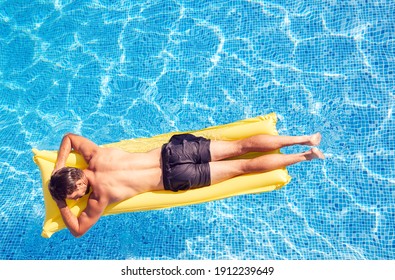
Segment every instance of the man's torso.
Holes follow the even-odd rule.
[[[100,148],[98,152],[90,159],[88,170],[93,171],[90,182],[96,196],[106,196],[109,203],[117,202],[147,191],[163,190],[160,148],[147,153],[129,153],[118,149],[110,148]]]

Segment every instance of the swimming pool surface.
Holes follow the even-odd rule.
[[[395,150],[394,146],[395,40],[395,3],[391,1],[287,1],[214,1],[144,1],[0,0],[0,226],[1,230],[0,260],[86,259],[239,259],[306,260],[351,259],[386,260],[395,258]],[[287,169],[294,180],[279,191],[255,195],[246,195],[192,206],[104,217],[81,239],[74,239],[66,229],[45,240],[40,236],[45,212],[39,170],[32,160],[32,148],[56,150],[64,133],[71,132],[81,134],[100,144],[138,137],[148,137],[165,132],[198,129],[265,114],[275,111],[279,116],[278,129],[281,135],[300,135],[320,131],[324,137],[320,147],[326,154],[327,160],[297,164]],[[304,151],[304,146],[284,149],[284,153]]]

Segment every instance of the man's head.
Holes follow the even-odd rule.
[[[81,169],[70,167],[63,167],[55,172],[51,177],[49,184],[49,190],[52,196],[55,200],[59,200],[72,199],[77,200],[81,197],[89,192],[89,183],[84,173]]]

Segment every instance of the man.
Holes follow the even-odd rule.
[[[129,153],[118,149],[100,147],[88,139],[68,132],[63,138],[59,149],[58,156],[49,186],[50,193],[57,204],[63,219],[70,232],[76,237],[80,237],[90,229],[99,219],[107,205],[127,199],[141,193],[165,189],[172,191],[184,190],[206,186],[218,183],[236,176],[251,173],[264,172],[288,166],[300,162],[315,159],[324,159],[324,154],[315,147],[303,153],[295,154],[270,154],[251,159],[245,159],[221,160],[252,152],[265,152],[292,145],[301,145],[318,146],[321,140],[320,133],[302,136],[284,136],[258,135],[235,141],[224,141],[210,140],[189,134],[182,134],[173,136],[168,143],[147,153]],[[77,200],[88,193],[92,189],[86,207],[79,217],[74,216],[66,205],[65,198]],[[65,167],[66,159],[72,150],[80,153],[88,164],[87,168],[83,170]]]

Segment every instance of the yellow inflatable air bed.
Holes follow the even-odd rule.
[[[129,199],[108,206],[105,210],[104,215],[108,215],[127,212],[150,210],[201,203],[225,198],[237,195],[259,193],[275,190],[280,188],[289,182],[291,178],[285,168],[264,173],[244,175],[207,187],[185,191],[174,192],[168,191],[159,191],[143,193]],[[277,120],[275,112],[267,115],[243,120],[228,124],[210,127],[202,130],[187,132],[199,136],[203,136],[210,139],[219,140],[235,140],[258,134],[278,135],[276,124]],[[42,233],[42,237],[49,238],[57,231],[66,228],[58,208],[48,190],[48,184],[57,156],[57,151],[41,151],[33,149],[34,161],[40,169],[46,214]],[[161,146],[169,140],[171,136],[180,132],[174,132],[148,138],[132,139],[104,145],[102,147],[116,147],[131,152],[144,152]],[[67,159],[66,165],[84,169],[87,165],[83,158],[77,153],[72,152]],[[77,201],[67,200],[68,205],[73,213],[78,216],[86,206],[88,195]],[[251,153],[243,156],[243,158],[250,158],[261,154]],[[277,150],[270,153],[281,153]]]

